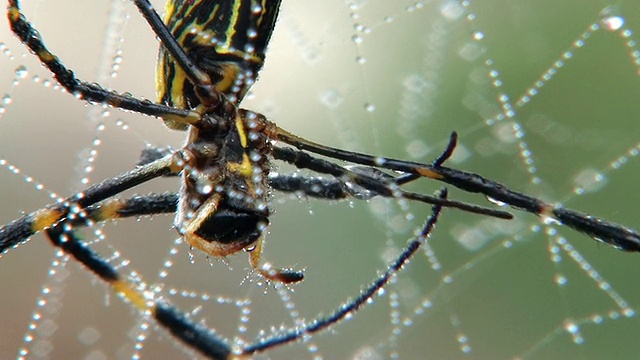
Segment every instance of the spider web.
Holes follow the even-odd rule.
[[[590,2],[578,6],[549,1],[364,1],[285,1],[262,76],[243,106],[263,113],[288,130],[323,144],[428,163],[443,149],[452,130],[460,132],[460,144],[449,164],[503,183],[513,189],[638,228],[635,206],[640,199],[633,180],[640,178],[636,155],[639,150],[640,47],[636,44],[640,12],[628,3]],[[257,358],[538,358],[628,358],[634,355],[640,297],[635,274],[640,270],[637,255],[615,251],[569,229],[517,211],[514,221],[500,221],[446,210],[427,246],[373,303],[330,330],[299,343],[274,350]],[[423,205],[380,200],[326,203],[277,194],[264,257],[274,264],[306,269],[306,281],[289,289],[266,286],[248,272],[243,254],[224,261],[209,260],[178,241],[169,216],[125,220],[91,228],[84,237],[124,273],[135,271],[183,310],[230,339],[240,338],[247,341],[335,309],[378,275],[420,227],[430,210]],[[60,90],[31,54],[10,34],[5,19],[0,28],[0,90],[4,97],[0,109],[0,224],[94,183],[132,168],[144,146],[180,145],[184,134],[167,131],[156,119],[83,104]],[[0,359],[25,352],[34,357],[83,358],[178,357],[191,352],[116,297],[100,281],[52,248],[41,234],[1,258]],[[83,79],[152,99],[156,43],[146,24],[127,1],[26,1],[25,10],[53,51]],[[159,179],[134,190],[138,193],[177,190],[176,179]],[[451,198],[483,203],[484,199],[452,189]],[[442,185],[427,183],[413,186],[416,191],[431,192]]]

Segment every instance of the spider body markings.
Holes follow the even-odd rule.
[[[70,92],[86,100],[159,117],[170,127],[189,130],[188,142],[183,149],[141,166],[137,169],[99,184],[71,197],[67,201],[30,214],[0,229],[0,251],[4,252],[24,241],[34,233],[45,230],[52,242],[90,269],[136,307],[154,318],[185,343],[214,358],[225,358],[232,354],[249,354],[300,339],[304,334],[316,332],[334,324],[361,306],[399,270],[431,231],[442,206],[447,206],[496,217],[509,218],[511,214],[448,200],[444,192],[436,198],[401,190],[401,184],[423,177],[439,180],[467,191],[480,193],[536,215],[550,216],[577,230],[624,250],[636,251],[640,249],[640,236],[632,229],[559,207],[511,190],[498,183],[474,174],[442,166],[455,147],[455,134],[446,150],[433,164],[425,164],[378,157],[326,147],[296,136],[282,129],[259,114],[238,108],[238,104],[255,79],[264,59],[264,51],[274,25],[280,1],[212,1],[168,2],[166,27],[147,1],[134,1],[162,42],[158,68],[159,98],[162,104],[153,104],[109,92],[96,85],[80,81],[45,46],[37,32],[20,12],[18,1],[9,1],[8,15],[13,30],[53,73],[58,82]],[[303,278],[299,272],[277,270],[259,265],[263,231],[269,221],[268,194],[271,188],[286,191],[301,191],[307,195],[329,198],[384,196],[414,200],[434,204],[434,212],[421,234],[373,284],[358,297],[340,308],[331,316],[318,319],[302,327],[257,343],[232,349],[227,342],[207,329],[194,324],[184,315],[146,290],[144,283],[137,284],[121,276],[115,268],[84,244],[75,233],[75,228],[120,217],[163,212],[176,212],[176,228],[189,244],[215,256],[226,256],[243,249],[250,250],[250,263],[264,278],[285,283],[299,281]],[[151,195],[126,200],[108,199],[131,187],[158,177],[179,173],[183,176],[181,194]],[[296,179],[290,176],[270,176],[268,157],[333,176],[335,180]],[[361,165],[351,170],[310,155],[303,150]],[[376,168],[398,171],[401,175],[381,175]],[[291,145],[299,150],[274,145],[274,140]]]
[[[266,46],[273,31],[281,0],[269,0],[256,3],[249,1],[211,1],[199,2],[167,1],[165,23],[173,38],[177,40],[184,51],[210,79],[217,93],[229,100],[220,102],[221,107],[208,109],[213,113],[192,126],[172,120],[165,121],[167,127],[189,131],[185,147],[173,155],[173,166],[182,172],[181,194],[175,221],[176,228],[188,244],[212,256],[223,257],[249,248],[252,267],[258,268],[262,245],[262,232],[269,223],[268,192],[266,180],[270,165],[263,155],[269,146],[267,138],[261,134],[261,129],[251,129],[259,123],[247,121],[254,115],[230,105],[237,105],[247,92],[264,62]],[[161,46],[158,58],[156,83],[159,102],[171,107],[187,109],[198,108],[202,103],[188,77],[165,48]],[[264,273],[265,277],[275,280],[276,273],[282,275],[279,280],[290,282],[302,280],[301,274],[272,272]]]

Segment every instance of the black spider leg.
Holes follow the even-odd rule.
[[[411,240],[407,246],[393,262],[388,266],[387,270],[383,273],[363,291],[356,298],[349,301],[341,306],[332,314],[328,316],[312,320],[302,327],[298,327],[283,334],[273,336],[264,340],[261,340],[254,344],[246,346],[242,350],[242,355],[249,355],[267,350],[284,344],[300,340],[306,335],[310,335],[323,330],[339,322],[365,305],[382,288],[389,282],[393,275],[400,271],[407,263],[431,234],[439,217],[442,207],[438,204],[433,206],[432,213],[423,227],[420,233],[415,239]],[[439,198],[444,200],[447,196],[447,189],[440,190]]]
[[[381,157],[376,157],[366,154],[348,151],[329,147],[305,140],[283,130],[278,133],[279,139],[301,150],[305,150],[333,158],[367,166],[380,167],[410,174],[400,178],[405,182],[413,180],[415,176],[426,177],[447,183],[468,192],[482,194],[489,198],[508,205],[540,216],[553,218],[565,225],[573,229],[586,234],[598,241],[602,242],[624,251],[640,251],[640,234],[634,229],[610,222],[603,219],[548,203],[536,198],[509,189],[500,183],[485,178],[478,174],[450,168],[441,165],[446,159],[446,155],[430,165]],[[450,154],[455,147],[457,140],[457,134],[453,132],[448,146],[443,154]]]
[[[512,214],[506,212],[451,200],[414,193],[404,191],[398,188],[396,180],[404,177],[393,177],[374,168],[367,167],[350,170],[343,167],[295,149],[274,146],[271,154],[276,159],[290,163],[300,169],[308,169],[320,173],[334,176],[337,180],[286,175],[269,176],[269,184],[273,189],[282,192],[300,192],[307,196],[331,200],[344,199],[350,197],[366,200],[376,196],[402,198],[418,201],[434,205],[439,204],[445,207],[455,208],[473,213],[505,219],[513,219]],[[172,153],[172,149],[162,148],[150,148],[144,149],[138,164],[140,165]],[[349,186],[350,182],[357,186]],[[446,152],[438,158],[442,158]]]
[[[271,171],[267,179],[270,187],[277,191],[285,193],[296,193],[302,196],[328,200],[338,200],[347,198],[351,196],[358,198],[360,194],[344,184],[342,181],[332,178],[328,178],[316,176],[304,176],[296,174],[283,174]],[[137,165],[142,166],[161,158],[173,154],[174,150],[169,147],[148,147],[143,150]],[[175,177],[179,176],[179,172],[174,172],[164,175],[166,177]]]
[[[106,200],[90,206],[85,209],[85,219],[76,219],[71,222],[74,228],[89,225],[87,220],[94,222],[103,222],[111,220],[132,217],[138,217],[148,215],[171,214],[176,212],[179,196],[177,193],[165,192],[167,193],[153,193],[145,195],[139,195],[124,199],[115,198]]]
[[[175,212],[175,204],[167,205],[177,201],[177,194],[155,194],[123,200],[117,199],[91,206],[133,187],[157,177],[177,175],[170,168],[172,151],[162,152],[157,152],[141,160],[140,166],[133,170],[92,186],[80,193],[71,196],[64,200],[23,216],[6,225],[0,227],[0,254],[7,252],[11,248],[18,246],[35,234],[52,226],[72,213],[74,225],[87,220],[98,222],[126,216],[142,215],[169,212]],[[272,187],[276,190],[284,192],[300,192],[307,196],[325,199],[342,199],[352,196],[339,181],[319,178],[303,178],[279,174],[270,176],[269,180]],[[96,206],[103,210],[98,212]],[[119,203],[127,201],[127,205]],[[85,214],[81,213],[86,210]]]
[[[196,65],[173,36],[163,21],[148,0],[132,0],[154,32],[162,44],[172,56],[174,61],[180,66],[196,89],[196,93],[198,93],[200,100],[206,99],[210,102],[202,104],[208,107],[219,104],[220,96],[209,76]]]
[[[226,341],[209,329],[192,321],[184,314],[162,299],[156,299],[152,296],[150,291],[144,283],[135,283],[121,275],[118,271],[101,256],[83,243],[76,234],[68,220],[63,220],[45,232],[54,245],[70,255],[103,280],[123,298],[134,306],[144,314],[153,318],[174,335],[190,347],[213,359],[228,359],[231,351]]]
[[[90,226],[92,222],[96,222],[126,217],[165,213],[175,213],[179,196],[173,192],[164,194],[152,194],[145,196],[137,196],[126,200],[118,199],[111,199],[92,205],[84,209],[81,217],[70,217],[61,220],[45,231],[52,244],[71,256],[104,281],[120,296],[144,314],[153,318],[176,337],[192,348],[196,349],[205,355],[213,359],[228,359],[231,352],[225,340],[209,329],[192,321],[188,316],[162,299],[155,299],[149,295],[149,290],[142,281],[134,283],[130,279],[124,278],[110,263],[80,240],[74,229],[83,226]]]
[[[436,204],[446,207],[455,208],[473,213],[491,216],[504,219],[510,219],[513,217],[510,213],[445,199],[404,191],[394,184],[393,180],[386,181],[370,176],[363,174],[355,173],[333,163],[312,156],[304,152],[288,148],[274,147],[272,151],[274,158],[288,162],[294,165],[298,168],[306,168],[321,173],[329,174],[339,179],[346,179],[354,182],[368,190],[372,191],[374,195],[378,195],[386,197],[401,198],[418,201],[434,205]]]
[[[86,217],[79,219],[64,219],[45,232],[54,245],[73,257],[103,280],[126,301],[133,305],[144,314],[151,317],[184,343],[213,359],[229,359],[232,351],[226,341],[210,329],[194,322],[185,314],[162,298],[156,299],[151,295],[143,281],[135,282],[123,277],[118,271],[100,255],[84,244],[75,232],[78,227],[90,225],[90,221],[103,221],[108,219],[174,212],[178,199],[177,193],[166,193],[134,197],[126,200],[112,199],[85,208]],[[403,268],[433,230],[441,210],[441,205],[434,205],[432,213],[418,237],[412,240],[395,261],[390,264],[386,271],[382,274],[357,297],[349,301],[329,316],[313,320],[303,327],[249,345],[240,350],[240,354],[249,355],[299,340],[305,336],[319,332],[339,322],[362,307],[382,288],[388,283],[392,276]],[[444,188],[438,197],[445,200],[447,192]]]
[[[432,164],[435,167],[439,167],[452,156],[454,150],[457,143],[457,133],[452,131],[448,144],[443,152],[436,158]],[[405,174],[396,178],[395,182],[400,185],[413,181],[421,177],[421,175],[413,173],[408,173],[410,174]]]
[[[84,191],[71,196],[63,201],[26,215],[0,228],[0,255],[10,249],[19,245],[36,233],[51,227],[62,220],[68,218],[82,218],[84,209],[89,206],[120,193],[130,188],[150,180],[171,173],[171,158],[164,158],[94,185]]]
[[[115,107],[153,116],[179,121],[183,123],[194,124],[200,122],[201,116],[197,111],[174,108],[134,98],[129,95],[123,95],[103,89],[99,85],[86,82],[79,79],[52,53],[46,47],[39,33],[21,12],[18,0],[9,0],[7,12],[11,28],[16,35],[40,60],[52,73],[57,82],[70,93],[81,99],[91,102]]]

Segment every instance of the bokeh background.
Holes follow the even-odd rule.
[[[638,139],[640,48],[636,45],[640,5],[630,2],[588,1],[395,1],[285,0],[263,73],[243,107],[261,112],[292,132],[321,143],[379,155],[429,162],[445,147],[450,131],[459,131],[461,143],[449,165],[482,174],[516,190],[637,228]],[[257,358],[441,358],[627,358],[635,356],[640,299],[638,255],[619,252],[556,224],[514,210],[516,220],[501,222],[447,209],[429,243],[375,302],[339,325],[303,343],[282,347]],[[228,264],[202,256],[178,241],[170,216],[126,220],[97,227],[84,234],[94,247],[116,264],[129,260],[122,272],[137,271],[148,282],[163,288],[162,294],[230,340],[240,337],[248,342],[275,327],[292,327],[296,318],[311,319],[330,312],[374,279],[420,227],[431,209],[423,205],[379,200],[329,203],[276,194],[264,257],[275,264],[306,269],[304,283],[279,291],[251,276],[243,253],[228,259]],[[4,18],[0,27],[0,92],[3,96],[0,117],[0,224],[51,203],[51,191],[61,197],[131,168],[145,145],[181,146],[183,134],[166,130],[157,119],[86,104],[59,90],[52,78],[11,34]],[[193,354],[152,323],[146,330],[144,319],[81,267],[59,255],[41,234],[0,258],[0,358],[12,358],[23,348],[33,357],[96,359],[142,357],[187,357]],[[157,41],[132,5],[125,1],[55,1],[27,1],[25,11],[52,50],[83,79],[153,100],[153,80]],[[176,179],[160,179],[136,189],[135,193],[177,190]],[[451,189],[450,197],[488,205],[484,198]],[[443,185],[422,181],[410,189],[430,193]],[[35,330],[29,330],[34,312],[38,314]],[[277,171],[294,171],[279,164]]]

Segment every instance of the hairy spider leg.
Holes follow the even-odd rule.
[[[123,217],[176,212],[179,195],[175,193],[152,194],[124,199],[107,199],[135,186],[161,176],[177,176],[176,168],[172,166],[173,150],[146,149],[137,168],[92,186],[80,193],[71,196],[63,201],[25,215],[9,224],[0,227],[0,254],[18,246],[35,234],[49,228],[60,221],[66,219],[72,220],[74,225],[81,224],[86,221],[101,222],[117,219]],[[394,193],[377,178],[367,175],[367,172],[356,173],[320,158],[314,158],[303,152],[294,149],[275,147],[273,153],[275,158],[291,163],[297,167],[309,169],[316,172],[335,176],[335,179],[269,173],[268,181],[271,188],[280,192],[294,193],[319,199],[338,200],[351,197],[368,199],[375,196],[396,197]],[[439,197],[434,197],[408,192],[402,192],[406,198],[444,207],[452,207],[480,214],[507,219],[512,217],[509,213],[458,202]],[[361,189],[350,187],[347,183],[358,183],[369,193],[363,194]],[[402,177],[389,177],[386,182],[401,182]],[[79,215],[83,210],[84,216]]]
[[[452,154],[457,142],[457,133],[453,131],[448,145],[442,156],[431,165],[382,157],[376,157],[366,154],[332,148],[301,138],[282,129],[275,127],[274,134],[278,139],[299,149],[350,162],[368,166],[381,167],[408,174],[398,181],[402,183],[413,180],[418,176],[441,181],[468,192],[482,194],[491,199],[528,212],[544,217],[553,218],[562,224],[587,235],[598,241],[614,247],[619,250],[636,252],[640,251],[640,233],[635,229],[614,223],[607,220],[552,204],[516,191],[511,190],[502,184],[485,178],[478,174],[455,169],[442,166],[448,155]]]
[[[10,249],[18,246],[34,234],[52,227],[62,220],[81,217],[85,208],[122,192],[130,188],[150,180],[170,173],[171,158],[165,157],[116,177],[104,181],[90,187],[84,191],[69,197],[62,202],[50,205],[44,208],[28,214],[0,228],[0,254],[5,253]],[[101,215],[104,219],[111,218],[105,209]]]
[[[118,270],[101,256],[83,243],[66,219],[46,231],[47,235],[53,244],[71,256],[104,281],[121,297],[147,316],[151,317],[186,344],[213,359],[229,359],[231,352],[230,347],[221,337],[205,327],[193,322],[184,314],[162,299],[156,299],[154,294],[143,281],[135,282],[121,275]]]
[[[393,276],[403,268],[427,239],[431,234],[438,220],[442,208],[441,204],[432,206],[432,213],[416,238],[411,240],[395,260],[391,262],[385,272],[378,276],[367,288],[362,291],[358,297],[349,301],[341,306],[329,316],[317,318],[308,322],[302,326],[279,335],[273,336],[266,339],[245,347],[242,351],[242,355],[250,355],[255,353],[264,351],[271,348],[298,340],[306,335],[317,333],[342,320],[362,307],[367,304],[370,299],[391,280]],[[448,193],[446,188],[439,192],[439,198],[446,199]]]
[[[323,174],[331,175],[338,180],[316,177],[276,174],[270,173],[268,179],[269,185],[272,189],[282,192],[298,192],[302,195],[320,199],[333,200],[343,199],[350,197],[365,200],[378,196],[409,199],[433,205],[441,205],[442,207],[453,208],[472,213],[504,219],[512,219],[513,215],[507,212],[452,200],[405,191],[396,187],[419,178],[413,174],[395,176],[384,173],[372,167],[360,167],[348,169],[323,159],[312,156],[304,152],[288,147],[273,146],[271,153],[274,159],[280,160],[288,163],[299,169],[306,169]],[[146,148],[142,153],[138,165],[143,165],[168,155],[173,154],[173,150],[165,148]],[[163,176],[178,176],[178,173],[170,173]],[[437,160],[442,158],[441,154]]]
[[[175,336],[186,344],[212,359],[227,359],[250,355],[268,350],[278,346],[297,341],[308,335],[319,332],[341,321],[365,305],[391,280],[392,276],[401,270],[431,234],[434,228],[441,210],[441,205],[435,205],[431,214],[417,237],[409,242],[407,246],[389,266],[385,272],[380,275],[354,299],[349,300],[328,316],[316,318],[293,330],[246,345],[232,349],[224,339],[211,330],[193,321],[186,315],[162,298],[158,298],[141,279],[134,281],[121,275],[118,270],[97,253],[83,243],[76,233],[75,228],[80,225],[89,225],[86,221],[64,219],[45,232],[54,245],[73,257],[103,280],[126,301],[130,303],[144,314],[153,318]],[[172,210],[177,200],[176,194],[163,194],[125,200],[109,200],[102,204],[92,206],[87,209],[87,217],[98,221],[117,213],[121,216],[135,216]],[[448,192],[444,188],[438,197],[445,200]]]

